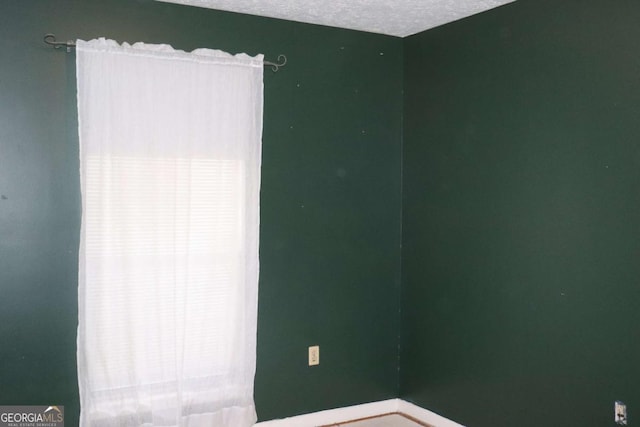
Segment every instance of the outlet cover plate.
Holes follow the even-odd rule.
[[[621,425],[627,425],[627,409],[626,404],[620,401],[616,401],[615,404],[614,415],[616,424]]]
[[[319,346],[317,345],[315,346],[310,346],[308,350],[308,360],[309,366],[314,366],[319,365],[320,362],[319,357]]]

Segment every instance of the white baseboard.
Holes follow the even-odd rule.
[[[400,399],[390,399],[387,400],[346,407],[327,410],[281,419],[261,422],[256,424],[255,427],[315,427],[364,418],[373,417],[390,413],[400,412],[431,425],[434,427],[465,427],[430,411],[413,404]]]
[[[435,427],[464,427],[464,426],[446,418],[433,412],[406,401],[398,399],[398,407],[397,411],[410,416],[418,420],[422,421]]]

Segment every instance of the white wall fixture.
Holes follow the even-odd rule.
[[[509,3],[515,0],[339,0],[326,0],[321,2],[310,0],[158,0],[168,2],[288,20],[404,37]]]
[[[308,359],[309,366],[314,366],[319,365],[320,361],[320,359],[319,346],[315,345],[317,346],[310,346],[308,350]]]
[[[627,425],[627,409],[626,404],[620,401],[616,401],[614,405],[614,416],[615,422],[619,425]]]

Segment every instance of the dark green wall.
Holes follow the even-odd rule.
[[[46,47],[40,39],[49,31],[63,39],[105,37],[132,42],[167,43],[184,50],[207,46],[232,52],[265,53],[268,59],[285,52],[290,63],[277,74],[266,71],[261,230],[261,272],[255,397],[260,420],[398,396],[397,334],[401,330],[400,396],[472,427],[561,425],[574,426],[612,425],[614,399],[626,400],[632,416],[640,398],[636,384],[640,379],[639,309],[640,193],[640,5],[631,0],[524,0],[402,40],[396,38],[140,0],[5,0],[0,3],[0,361],[0,404],[64,404],[75,426],[78,407],[75,358],[77,257],[80,211],[75,101],[75,56]],[[400,261],[400,212],[402,193],[402,325],[398,324]],[[306,367],[306,347],[321,345],[321,366]],[[401,132],[404,160],[400,193]]]
[[[405,114],[403,160],[402,342],[400,396],[472,427],[613,426],[613,401],[620,398],[629,405],[632,424],[640,404],[640,188],[640,3],[634,0],[520,0],[512,4],[405,39]]]
[[[402,102],[402,39],[141,0],[3,0],[0,4],[0,195],[0,349],[0,404],[65,404],[69,426],[77,425],[78,404],[75,357],[77,317],[77,251],[80,221],[75,76],[75,57],[42,44],[44,33],[54,32],[60,39],[106,37],[128,42],[167,43],[184,50],[205,47],[252,54],[264,53],[269,60],[284,52],[290,63],[276,74],[266,70],[261,207],[261,268],[255,397],[260,420],[395,397],[397,393],[397,346],[400,264],[400,149]],[[308,345],[321,345],[321,366],[306,367]]]

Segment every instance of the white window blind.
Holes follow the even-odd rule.
[[[189,54],[164,46],[122,45],[104,39],[78,43],[78,88],[83,216],[80,253],[78,365],[82,426],[251,426],[256,420],[253,398],[256,327],[258,264],[259,180],[262,101],[262,58],[236,57],[216,51],[199,50]]]

